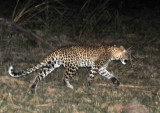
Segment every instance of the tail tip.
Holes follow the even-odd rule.
[[[10,76],[14,77],[13,70],[14,72],[14,69],[12,65],[9,67],[9,68],[8,72]]]

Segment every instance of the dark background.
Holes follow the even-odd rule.
[[[112,10],[117,10],[121,13],[131,15],[135,13],[137,13],[145,10],[149,12],[147,13],[150,13],[150,11],[154,11],[154,13],[160,12],[160,1],[158,0],[110,0],[108,5],[107,8],[109,10],[114,11]],[[10,17],[14,8],[16,4],[16,0],[1,0],[0,3],[0,16],[5,18]],[[64,4],[68,7],[74,10],[80,9],[83,4],[84,4],[86,0],[60,0],[60,2]],[[90,0],[89,8],[92,9],[98,4],[104,4],[102,3],[106,0],[92,0],[91,2]],[[24,0],[20,0],[20,4],[22,4],[18,7],[23,7],[23,5],[28,1]],[[42,0],[40,0],[36,3],[44,1]],[[54,4],[54,3],[55,2],[51,3]],[[158,14],[157,16],[159,16]]]

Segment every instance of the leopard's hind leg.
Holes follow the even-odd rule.
[[[42,80],[56,68],[60,66],[61,64],[60,65],[59,61],[54,61],[54,62],[43,67],[42,68],[41,70],[36,77],[31,87],[31,92],[34,93],[36,92],[36,90],[38,83]]]
[[[31,92],[34,93],[36,92],[36,90],[38,83],[42,80],[55,69],[51,67],[46,67],[42,68],[42,69],[35,78],[35,79],[31,87]]]
[[[75,89],[72,87],[74,86],[70,84],[69,79],[69,78],[73,78],[72,77],[76,72],[78,68],[78,66],[70,66],[66,68],[66,70],[64,78],[64,82],[68,88],[73,89]]]

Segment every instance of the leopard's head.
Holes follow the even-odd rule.
[[[129,55],[126,49],[122,46],[118,47],[113,47],[111,51],[111,59],[114,60],[119,60],[123,63],[121,64],[126,64],[127,63],[129,59]]]

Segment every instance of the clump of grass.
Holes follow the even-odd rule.
[[[83,34],[89,34],[95,32],[99,33],[104,32],[100,30],[102,30],[106,27],[107,23],[111,22],[112,17],[109,10],[107,9],[110,0],[102,1],[98,2],[94,1],[91,2],[90,0],[85,1],[82,5],[77,8],[73,7],[70,5],[57,1],[46,0],[41,2],[39,1],[28,0],[23,4],[18,0],[13,11],[11,19],[13,22],[18,23],[24,26],[28,26],[33,29],[37,28],[35,26],[42,29],[48,29],[55,32],[53,33],[56,33],[58,29],[58,31],[67,31],[65,30],[69,28],[66,26],[72,26],[72,33],[81,38]],[[38,25],[41,24],[41,26]],[[101,28],[101,29],[98,28],[102,27]]]
[[[45,10],[45,7],[44,7],[46,4],[46,2],[43,2],[35,5],[36,1],[29,0],[27,1],[22,5],[23,7],[18,6],[21,5],[19,0],[17,0],[17,2],[12,14],[12,18],[11,16],[12,21],[16,23],[20,22],[27,23],[32,19]],[[42,10],[39,10],[40,9]]]
[[[14,23],[18,23],[22,25],[26,25],[25,26],[32,23],[33,25],[37,26],[38,23],[40,23],[44,25],[46,24],[46,20],[50,19],[50,17],[53,17],[49,15],[51,14],[49,13],[53,13],[53,16],[58,15],[56,14],[63,16],[61,12],[58,8],[60,6],[62,8],[64,7],[62,3],[58,1],[45,0],[43,1],[32,0],[28,0],[22,3],[21,1],[17,0],[17,2],[14,8],[11,19]],[[52,4],[58,4],[58,6],[56,7]],[[51,9],[52,7],[52,11]],[[33,27],[32,25],[31,27]]]

